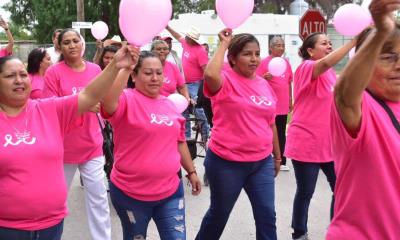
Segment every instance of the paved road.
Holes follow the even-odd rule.
[[[277,217],[278,239],[286,240],[291,238],[291,230],[290,225],[293,199],[295,190],[295,181],[293,169],[288,172],[281,172],[277,179],[276,188],[276,207]],[[65,220],[63,240],[90,240],[84,204],[83,190],[79,185],[78,174],[77,174],[71,187],[68,204],[70,212],[69,216]],[[329,207],[331,195],[324,173],[320,172],[316,191],[310,207],[309,222],[309,236],[314,240],[322,240],[329,222]],[[249,200],[243,191],[237,202],[224,231],[221,240],[248,240],[255,239],[255,227]],[[190,195],[189,187],[185,186],[186,206],[187,240],[193,240],[199,228],[202,218],[208,207],[209,203],[209,189],[205,186],[200,196],[195,197]],[[113,208],[111,206],[112,230],[112,234],[113,240],[122,240],[122,232],[119,220]],[[159,239],[155,225],[152,221],[148,230],[148,240],[155,240]],[[203,173],[202,158],[195,160],[199,175]]]

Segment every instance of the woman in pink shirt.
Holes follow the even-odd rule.
[[[163,66],[163,70],[164,76],[163,85],[161,91],[161,95],[167,96],[173,93],[177,92],[184,96],[185,98],[189,99],[189,95],[188,90],[185,84],[185,81],[182,76],[177,65],[166,60],[170,52],[168,44],[162,40],[156,40],[152,42],[151,51],[156,54],[160,59]]]
[[[121,221],[124,240],[139,239],[146,239],[148,222],[153,218],[159,231],[160,238],[164,240],[175,239],[186,239],[185,212],[183,182],[178,175],[182,166],[188,172],[187,177],[192,187],[192,194],[196,195],[200,193],[201,185],[191,159],[184,135],[185,120],[171,101],[160,93],[163,81],[163,67],[158,57],[151,52],[143,51],[134,69],[135,89],[125,89],[127,81],[131,71],[121,72],[113,87],[101,103],[102,115],[110,121],[114,130],[115,160],[111,175],[110,188],[111,199]]]
[[[27,69],[31,83],[32,88],[30,97],[31,99],[35,99],[42,98],[42,92],[44,84],[44,75],[48,67],[52,65],[52,62],[50,56],[44,48],[36,48],[31,51],[28,56],[28,62]]]
[[[106,188],[104,181],[104,158],[102,150],[102,144],[103,140],[99,123],[96,116],[99,106],[99,104],[92,109],[92,112],[85,113],[77,124],[79,127],[69,132],[64,139],[64,174],[69,188],[77,169],[79,170],[85,190],[85,202],[87,213],[90,233],[93,239],[100,240],[111,240],[111,231],[110,214]],[[82,55],[83,43],[79,33],[73,29],[65,29],[58,35],[58,43],[61,51],[60,62],[52,66],[46,71],[45,78],[45,86],[43,90],[43,96],[48,97],[55,96],[59,97],[72,95],[76,95],[85,88],[92,78],[100,74],[101,70],[99,66],[90,62],[83,60]]]
[[[355,44],[354,40],[347,43],[342,47],[333,52],[331,43],[327,35],[323,33],[311,33],[304,41],[299,51],[299,55],[303,58],[303,62],[298,66],[294,76],[294,105],[292,119],[287,132],[287,138],[285,150],[285,156],[291,158],[295,174],[297,187],[293,205],[292,226],[294,230],[292,235],[293,239],[308,239],[307,221],[309,205],[316,186],[319,170],[322,170],[326,176],[332,191],[334,190],[336,176],[335,176],[333,159],[331,149],[332,145],[331,143],[329,119],[329,107],[333,99],[333,91],[336,80],[336,73],[332,67],[340,61],[350,50]],[[333,202],[332,200],[331,211],[331,216],[333,216]]]
[[[356,240],[379,239],[392,240],[399,239],[400,233],[400,123],[400,65],[399,61],[400,49],[400,25],[394,21],[392,12],[400,9],[400,1],[382,0],[373,0],[369,8],[376,27],[365,30],[358,38],[356,53],[342,73],[335,88],[334,99],[331,115],[331,132],[333,139],[333,154],[337,179],[335,191],[335,214],[330,225],[326,236],[327,240]]]
[[[31,88],[31,83],[24,65],[20,60],[14,57],[8,57],[0,58],[0,207],[0,239],[9,240],[60,240],[63,228],[63,220],[67,213],[67,190],[63,170],[63,154],[64,150],[63,139],[66,134],[76,128],[76,120],[82,114],[90,110],[109,90],[120,68],[130,67],[133,62],[131,55],[138,55],[132,47],[127,55],[127,46],[117,54],[115,59],[106,70],[99,75],[78,94],[59,98],[51,98],[38,101],[29,99]]]
[[[260,48],[257,40],[252,34],[238,34],[233,37],[231,29],[224,29],[218,34],[221,42],[214,56],[206,67],[204,91],[206,96],[210,97],[214,114],[213,120],[214,126],[204,164],[210,187],[210,206],[202,222],[201,227],[196,237],[197,240],[210,240],[219,239],[228,220],[231,211],[242,189],[246,192],[252,205],[256,226],[256,239],[277,239],[276,228],[275,200],[274,193],[275,187],[274,178],[279,172],[281,157],[275,124],[276,98],[273,91],[264,79],[256,75],[256,70],[260,63]],[[231,68],[222,72],[225,51],[228,50],[228,58]],[[273,151],[274,159],[270,156]]]
[[[286,141],[286,131],[287,119],[288,113],[293,109],[292,100],[292,85],[293,75],[291,66],[289,62],[284,58],[286,62],[286,71],[280,76],[274,77],[269,71],[268,67],[271,60],[275,57],[282,57],[285,51],[285,43],[281,36],[275,36],[270,40],[269,49],[270,55],[263,60],[257,70],[257,74],[267,80],[277,97],[277,115],[275,120],[279,138],[280,149],[284,150]],[[281,171],[288,171],[290,170],[286,163],[286,157],[282,156]]]

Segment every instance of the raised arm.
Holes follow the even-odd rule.
[[[322,74],[335,65],[354,47],[356,43],[356,42],[355,38],[341,47],[335,50],[326,56],[316,61],[313,71],[312,79],[316,79],[318,76]]]
[[[117,110],[119,101],[119,97],[122,92],[126,87],[127,86],[127,82],[132,71],[128,69],[122,69],[118,74],[111,88],[101,102],[101,106],[104,112],[108,114],[109,115],[111,115]]]
[[[8,43],[6,47],[8,53],[13,53],[14,39],[12,35],[11,31],[7,22],[1,18],[0,19],[0,25],[4,30],[7,36]]]
[[[113,59],[109,65],[87,86],[79,93],[78,98],[78,109],[79,113],[83,113],[89,111],[91,107],[97,104],[104,97],[111,87],[120,69],[133,69],[134,65],[137,60],[137,52],[135,52],[134,48],[130,46],[124,46],[115,54]]]
[[[336,106],[343,122],[350,131],[357,131],[361,122],[361,105],[363,92],[369,84],[376,64],[385,42],[388,38],[395,27],[395,21],[392,12],[400,8],[400,0],[373,0],[370,6],[370,10],[375,23],[376,30],[367,38],[355,55],[347,65],[340,76],[339,80],[334,93]]]
[[[100,57],[102,53],[103,49],[103,42],[100,40],[96,40],[96,50],[95,54],[93,58],[93,62],[97,64],[101,63],[100,62]]]
[[[213,94],[217,92],[221,88],[222,82],[220,73],[223,66],[224,58],[225,53],[229,45],[232,38],[232,30],[227,28],[221,31],[218,35],[220,40],[220,43],[214,55],[208,63],[204,71],[204,78],[207,85],[208,90]]]
[[[179,39],[183,38],[182,37],[182,35],[177,32],[168,25],[167,24],[166,30],[169,31],[174,38],[179,41]]]

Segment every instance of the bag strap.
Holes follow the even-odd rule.
[[[105,123],[103,127],[102,121],[99,116],[98,113],[95,113],[98,120],[99,125],[101,130],[101,132],[104,138],[105,137],[106,137],[103,129],[105,128]]]
[[[390,107],[382,100],[378,98],[367,89],[366,91],[369,93],[372,98],[381,105],[388,114],[391,119],[392,122],[398,133],[400,134],[400,124]]]

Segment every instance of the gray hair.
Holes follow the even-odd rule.
[[[151,45],[151,47],[150,51],[153,51],[157,45],[162,44],[166,44],[168,47],[168,43],[166,41],[162,40],[154,40]]]
[[[280,36],[275,36],[270,40],[269,47],[271,48],[275,45],[276,45],[278,41],[283,41],[284,43],[284,39]]]

